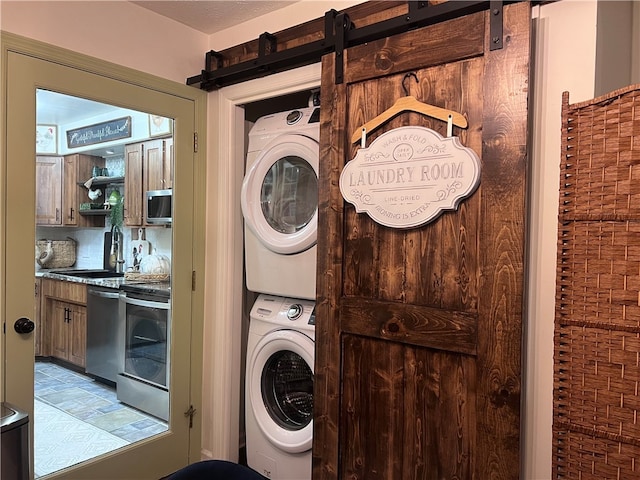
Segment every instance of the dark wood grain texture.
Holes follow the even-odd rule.
[[[405,424],[405,440],[403,474],[400,478],[421,479],[465,479],[472,478],[472,469],[474,464],[475,426],[472,420],[476,418],[474,404],[467,401],[475,388],[475,361],[469,357],[453,355],[446,352],[432,352],[428,350],[408,347],[405,351],[405,377],[404,410],[407,417]]]
[[[402,466],[404,435],[405,410],[403,403],[404,391],[404,359],[402,344],[375,341],[352,335],[345,335],[343,341],[343,362],[341,423],[341,478],[381,479],[402,478]],[[386,425],[384,429],[375,428],[379,425]]]
[[[519,478],[520,448],[521,359],[525,230],[525,206],[527,167],[527,115],[530,31],[530,5],[522,3],[504,7],[505,48],[487,53],[483,93],[483,124],[482,223],[480,235],[482,280],[480,284],[478,313],[481,320],[478,337],[478,393],[477,397],[478,431],[478,454],[475,472],[476,478]],[[491,39],[486,37],[487,47]]]
[[[341,345],[338,318],[338,303],[342,290],[342,270],[343,256],[341,240],[345,234],[342,223],[343,200],[337,187],[342,165],[337,159],[343,157],[346,138],[344,105],[345,85],[334,85],[332,81],[335,53],[323,57],[322,70],[322,80],[323,88],[321,100],[320,159],[319,171],[318,228],[318,247],[316,319],[316,363],[314,371],[314,428],[312,461],[313,479],[338,479],[339,450],[340,384]]]
[[[505,48],[489,53],[489,14],[486,12],[401,34],[347,50],[344,61],[347,83],[334,85],[334,53],[323,59],[320,170],[315,414],[313,462],[313,480],[354,479],[416,480],[421,479],[518,479],[525,222],[528,51],[530,11],[527,3],[505,7]],[[408,92],[421,101],[463,113],[470,124],[467,130],[454,129],[454,135],[479,155],[482,166],[480,187],[454,211],[447,212],[428,224],[407,230],[383,227],[344,202],[338,188],[340,172],[360,147],[349,142],[354,129],[384,111],[405,93],[402,83],[407,71],[415,72],[419,82],[405,82]],[[424,126],[445,135],[444,122],[404,112],[368,136],[368,144],[386,131],[408,125]]]
[[[475,355],[478,318],[478,314],[376,300],[347,297],[342,300],[340,306],[340,328],[344,332],[382,339],[391,340],[413,345]]]
[[[484,13],[478,13],[433,25],[428,28],[428,34],[424,35],[419,38],[408,35],[397,35],[350,48],[347,53],[349,59],[359,59],[359,62],[349,62],[349,68],[345,70],[345,82],[352,83],[365,80],[373,77],[373,73],[382,74],[390,74],[416,69],[415,56],[418,49],[421,58],[419,67],[428,67],[482,55],[483,51],[484,24],[480,19]]]

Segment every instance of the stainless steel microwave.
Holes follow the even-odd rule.
[[[155,190],[146,192],[146,221],[150,224],[171,224],[172,220],[172,189],[167,189],[165,190]]]

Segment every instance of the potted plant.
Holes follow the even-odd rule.
[[[123,222],[123,198],[118,190],[113,190],[109,197],[108,202],[110,206],[110,220],[112,228],[121,229]]]

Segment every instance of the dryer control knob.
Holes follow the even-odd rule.
[[[287,125],[292,125],[296,123],[302,118],[303,114],[300,110],[295,110],[290,112],[287,116],[286,121],[287,121]]]
[[[287,314],[288,319],[293,321],[297,319],[302,315],[303,311],[303,306],[300,304],[293,304],[289,306],[289,307]]]

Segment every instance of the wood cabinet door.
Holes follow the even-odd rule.
[[[174,143],[173,138],[168,138],[164,140],[163,172],[163,184],[165,189],[169,189],[173,188],[174,150]]]
[[[145,191],[154,190],[159,190],[164,189],[164,144],[163,140],[154,140],[144,142],[143,147],[144,164],[143,171]]]
[[[34,313],[34,322],[35,326],[34,333],[34,354],[36,357],[46,355],[43,345],[43,324],[41,320],[41,315],[42,283],[41,278],[35,278]]]
[[[63,168],[62,157],[38,156],[36,159],[36,225],[62,225],[62,174]]]
[[[79,154],[69,155],[64,157],[64,165],[63,218],[64,224],[69,226],[90,227],[105,227],[105,215],[83,216],[80,212],[80,204],[92,202],[88,196],[88,190],[83,184],[92,177],[92,172],[93,166],[104,167],[105,163],[105,158],[89,155]],[[103,203],[106,201],[105,196],[105,186],[93,187],[94,189],[98,188],[102,190],[102,194],[94,203]]]
[[[530,33],[530,4],[523,2],[503,7],[503,48],[491,51],[490,11],[477,13],[350,48],[344,52],[344,83],[335,84],[336,54],[323,57],[320,156],[315,389],[313,463],[314,479],[410,480],[415,479],[519,479],[522,332],[527,151],[527,107]],[[394,229],[382,226],[344,201],[339,189],[339,174],[360,147],[349,140],[353,132],[406,95],[402,84],[407,72],[415,72],[418,81],[410,77],[404,82],[408,92],[420,101],[460,112],[468,119],[468,128],[452,130],[464,146],[472,148],[481,160],[480,185],[470,197],[429,223],[412,229]],[[368,136],[368,145],[382,133],[401,126],[426,126],[446,137],[446,123],[413,113],[402,113]]]
[[[67,349],[68,359],[70,362],[82,367],[86,366],[86,347],[87,325],[87,310],[85,306],[75,305],[69,305],[68,338],[68,345]]]
[[[64,157],[64,166],[63,175],[64,179],[63,198],[63,224],[70,226],[78,226],[78,216],[79,204],[77,167],[79,155],[70,155]]]
[[[124,224],[130,226],[138,226],[142,225],[143,207],[143,197],[144,193],[143,188],[143,151],[142,144],[138,143],[125,146],[125,177],[124,200]]]
[[[68,304],[54,299],[48,299],[46,303],[46,319],[50,334],[50,342],[49,344],[51,356],[65,360],[68,360],[67,348],[68,340],[68,327],[67,323],[68,313]]]

